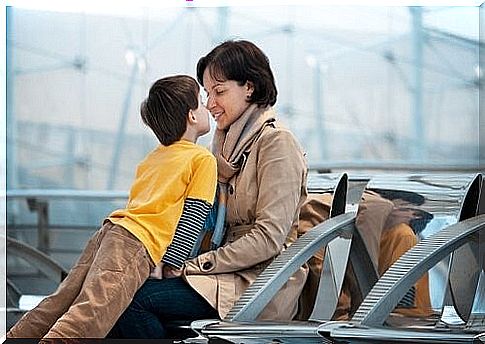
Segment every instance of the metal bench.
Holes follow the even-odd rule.
[[[458,327],[433,327],[397,328],[383,325],[391,312],[410,286],[414,284],[420,276],[445,257],[456,250],[481,236],[481,245],[483,245],[483,235],[485,231],[485,215],[479,215],[450,226],[422,241],[406,253],[382,276],[369,293],[350,322],[338,322],[324,324],[319,327],[318,332],[322,336],[336,339],[365,340],[381,340],[385,341],[394,340],[413,343],[422,342],[430,343],[455,342],[473,342],[485,336],[485,315],[483,311],[484,279],[483,265],[479,267],[480,271],[480,283],[474,286],[475,290],[472,299],[477,306],[476,312],[470,307],[471,311],[465,326]],[[482,250],[477,257],[477,261],[484,262],[484,253]]]
[[[344,333],[349,326],[355,326],[354,322],[350,323],[320,322],[311,321],[307,322],[266,322],[256,321],[257,312],[264,307],[263,302],[251,304],[262,292],[255,292],[253,296],[241,301],[244,307],[240,306],[231,313],[231,318],[223,321],[209,320],[192,322],[192,327],[200,336],[193,340],[202,342],[204,338],[223,338],[230,341],[239,342],[249,339],[258,338],[263,341],[269,341],[273,340],[289,342],[293,339],[296,343],[300,339],[324,340],[323,336],[332,337],[334,333]],[[418,189],[420,195],[424,195],[423,207],[435,215],[435,219],[431,231],[437,231],[444,228],[439,224],[443,223],[442,218],[446,218],[449,222],[460,221],[459,214],[473,206],[477,207],[477,198],[474,190],[480,182],[480,176],[464,176],[449,183],[445,177],[438,176],[434,179],[427,176],[410,176],[409,182],[406,186],[412,191]],[[393,176],[380,179],[373,179],[368,185],[377,191],[382,190],[402,190],[404,179]],[[416,281],[411,283],[403,284],[390,309],[391,312],[397,304]],[[329,224],[329,220],[312,230],[321,231],[332,233],[337,230]],[[342,227],[348,231],[348,223]],[[435,197],[437,193],[441,193],[440,197]],[[251,311],[252,305],[258,305]],[[274,275],[269,279],[276,280]],[[265,301],[270,297],[265,297]],[[346,337],[343,335],[338,338]],[[315,318],[314,320],[323,320]]]
[[[337,323],[321,325],[319,333],[327,337],[360,340],[370,339],[397,340],[404,342],[472,342],[485,339],[485,184],[480,175],[471,183],[469,191],[465,196],[459,216],[460,221],[425,239],[402,256],[378,281],[358,310],[350,323]],[[392,321],[393,327],[386,323],[390,319],[393,307],[409,286],[416,282],[418,278],[445,257],[451,255],[445,294],[440,319],[430,323],[414,321],[414,329],[407,326],[398,326],[400,321]],[[452,325],[444,319],[451,314],[455,321]]]

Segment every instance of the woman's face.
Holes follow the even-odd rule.
[[[221,130],[229,128],[231,124],[235,122],[248,107],[249,107],[250,103],[246,101],[253,91],[253,86],[247,81],[245,85],[241,86],[234,80],[218,81],[211,76],[208,68],[204,71],[203,78],[203,85],[207,95],[207,108],[210,112],[216,122],[217,128]]]

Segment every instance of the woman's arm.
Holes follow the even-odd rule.
[[[306,163],[302,151],[291,133],[283,129],[271,129],[268,134],[264,135],[255,143],[258,155],[257,180],[259,192],[256,204],[256,218],[252,229],[242,237],[221,247],[216,250],[208,252],[186,262],[186,274],[215,273],[226,273],[246,269],[265,261],[279,254],[299,209],[301,197],[306,179]]]

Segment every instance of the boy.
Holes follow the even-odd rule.
[[[131,301],[135,293],[150,275],[150,270],[161,261],[167,268],[167,275],[178,275],[198,236],[215,196],[217,172],[215,158],[208,150],[195,144],[198,137],[210,130],[208,111],[201,103],[197,81],[188,76],[173,76],[160,79],[151,86],[148,97],[141,105],[141,117],[144,123],[151,128],[161,144],[139,164],[126,208],[114,211],[104,222],[102,228],[91,238],[78,261],[54,294],[46,298],[35,308],[26,314],[7,334],[7,338],[23,337],[32,338],[104,338]]]

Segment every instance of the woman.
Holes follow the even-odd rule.
[[[225,234],[221,247],[204,253],[186,262],[181,277],[169,278],[177,275],[172,272],[160,280],[148,280],[135,296],[134,300],[119,320],[112,333],[130,338],[151,337],[166,337],[164,321],[201,319],[219,317],[224,318],[245,290],[275,257],[295,239],[299,210],[306,197],[306,164],[302,150],[290,131],[280,126],[272,106],[276,103],[277,91],[268,59],[258,47],[247,41],[227,41],[216,47],[206,56],[200,59],[197,66],[197,77],[208,95],[207,107],[217,124],[212,146],[218,165],[218,179],[222,193],[219,198],[226,201]],[[261,319],[285,320],[293,317],[297,310],[297,301],[306,277],[306,271],[303,267],[285,285],[260,315]]]

